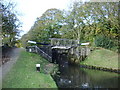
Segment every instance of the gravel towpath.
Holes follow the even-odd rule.
[[[13,64],[15,64],[18,59],[19,56],[22,49],[20,48],[13,48],[15,49],[11,50],[9,54],[10,54],[9,57],[10,55],[10,60],[4,64],[0,67],[0,90],[2,86],[2,81],[6,75],[10,70],[12,68]]]

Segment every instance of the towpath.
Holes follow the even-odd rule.
[[[19,56],[22,49],[20,48],[14,48],[8,52],[11,52],[9,53],[10,59],[9,61],[3,64],[0,68],[0,90],[2,86],[2,81],[5,77],[12,67],[16,62],[17,61]]]

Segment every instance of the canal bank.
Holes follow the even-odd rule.
[[[51,74],[54,72],[54,68],[58,67],[54,64],[50,63],[46,60],[40,56],[36,54],[27,52],[24,50],[22,50],[20,56],[17,61],[13,66],[6,76],[5,77],[2,82],[2,88],[57,88],[57,87],[52,77],[51,78]],[[40,72],[37,72],[36,70],[36,66],[34,65],[39,64],[40,64]]]
[[[76,49],[75,48],[72,54],[70,49],[69,52],[64,52],[66,51],[61,50],[61,53],[59,49],[54,49],[54,53],[52,54],[53,58],[53,61],[58,63],[60,62],[59,57],[62,55],[66,55],[67,57],[68,63],[71,64],[80,65],[81,68],[84,68],[93,69],[105,71],[117,73],[120,73],[120,70],[118,66],[119,63],[118,58],[119,54],[115,52],[111,51],[107,49],[102,48],[98,48],[92,49],[92,51],[89,50],[91,49],[89,49],[85,47],[80,47],[79,52],[80,53],[78,56],[78,50]],[[89,54],[88,52],[89,51]]]
[[[53,79],[54,79],[59,89],[64,88],[83,88],[81,89],[88,88],[107,88],[105,89],[114,88],[118,88],[119,86],[118,87],[118,82],[120,78],[119,74],[111,72],[107,72],[98,70],[94,70],[85,68],[81,68],[80,66],[74,65],[69,64],[67,55],[63,54],[59,54],[57,59],[59,66],[58,73],[57,71],[55,75],[53,75]]]
[[[70,61],[68,57],[68,54],[66,53],[60,53],[54,52],[53,57],[52,59],[56,59],[52,61],[56,61],[53,63],[58,63],[58,71],[52,75],[53,78],[57,85],[59,89],[62,88],[118,88],[118,86],[119,74],[117,73],[101,71],[102,70],[94,70],[94,68],[90,69],[82,68],[78,65],[72,65],[68,62]],[[90,60],[92,63],[95,62],[96,59],[99,61],[96,62],[101,61],[99,64],[101,65],[106,62],[106,63],[107,64],[103,65],[109,67],[107,66],[117,67],[118,63],[119,62],[115,62],[113,61],[118,60],[116,54],[113,52],[109,51],[105,49],[101,49],[101,50],[97,52],[97,54],[96,55],[96,50],[93,50],[89,56],[82,61],[81,62],[82,65],[86,65],[82,62],[84,62],[92,55],[93,58],[95,58],[93,61],[93,59]],[[112,57],[115,56],[112,60],[111,61],[111,57]],[[105,65],[108,64],[109,64],[110,63],[113,65]],[[98,57],[96,58],[94,57]],[[80,64],[79,62],[78,64]],[[97,63],[93,63],[95,64]],[[115,63],[112,63],[113,62]],[[111,83],[112,82],[114,83]]]
[[[115,52],[105,49],[101,48],[97,49],[94,49],[96,50],[92,51],[90,55],[88,55],[88,56],[84,61],[80,62],[80,66],[84,68],[93,69],[99,70],[112,72],[119,73],[120,73],[120,70],[118,64],[119,66],[119,59],[118,61],[119,54]]]

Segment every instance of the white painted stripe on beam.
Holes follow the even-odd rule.
[[[28,41],[28,43],[31,43],[36,44],[36,42],[34,41]]]
[[[89,45],[91,43],[87,42],[89,43],[81,43],[81,45]]]
[[[55,46],[53,47],[51,48],[54,49],[56,48],[59,49],[68,49],[72,47],[59,46]]]

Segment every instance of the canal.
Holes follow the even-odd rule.
[[[67,55],[63,54],[62,55],[58,55],[56,56],[57,62],[59,65],[59,69],[57,73],[53,76],[53,78],[55,81],[59,89],[62,88],[118,88],[118,80],[120,77],[119,77],[120,75],[116,74],[118,73],[108,72],[96,70],[94,70],[82,68],[79,67],[81,66],[69,65],[67,58]]]

